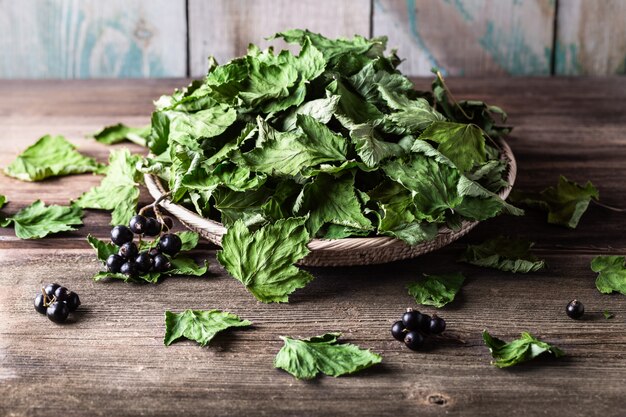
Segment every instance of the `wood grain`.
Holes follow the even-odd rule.
[[[235,57],[245,54],[248,44],[253,43],[265,48],[271,44],[265,38],[281,31],[297,28],[306,28],[329,37],[351,37],[355,34],[370,36],[370,0],[318,0],[314,1],[266,0],[217,0],[211,1],[189,0],[189,33],[190,67],[192,76],[203,76],[207,69],[207,57],[212,54],[220,63],[224,63]],[[272,41],[278,50],[286,48],[286,43],[278,41]],[[291,50],[296,53],[297,48]]]
[[[432,67],[438,67],[450,75],[550,75],[550,58],[553,36],[554,2],[549,0],[528,0],[523,2],[512,0],[460,0],[446,1],[416,0],[374,0],[373,31],[375,36],[389,35],[389,46],[399,50],[399,55],[406,60],[400,67],[403,72],[412,75],[428,75]]]
[[[588,267],[593,256],[626,253],[626,215],[591,207],[575,231],[545,224],[545,213],[531,211],[524,218],[502,217],[484,223],[456,244],[418,259],[379,266],[311,269],[317,280],[293,294],[291,304],[267,305],[259,303],[235,280],[228,276],[215,259],[215,248],[205,243],[194,254],[211,262],[208,277],[167,279],[155,286],[92,282],[89,277],[100,268],[83,238],[89,232],[104,238],[110,230],[108,213],[90,211],[81,230],[38,241],[18,241],[9,229],[0,229],[0,387],[0,416],[39,416],[61,414],[69,416],[198,415],[374,416],[443,415],[461,416],[540,415],[597,416],[623,416],[626,390],[626,306],[623,295],[603,296],[594,287],[595,274]],[[623,179],[626,174],[626,86],[619,78],[457,79],[448,81],[456,97],[484,99],[508,109],[514,129],[509,141],[519,161],[518,187],[534,191],[556,183],[559,173],[580,182],[590,179],[600,188],[602,202],[626,208],[626,191]],[[151,99],[187,82],[183,80],[144,81],[0,82],[0,116],[4,123],[0,133],[0,167],[10,162],[17,152],[48,131],[65,134],[83,151],[104,161],[110,148],[83,138],[84,134],[119,120],[134,124],[147,122]],[[301,382],[272,367],[272,360],[281,345],[278,335],[307,336],[341,330],[346,340],[383,354],[383,364],[352,376]],[[414,306],[404,287],[424,273],[458,271],[469,277],[458,300],[439,312],[448,321],[448,333],[459,339],[438,342],[422,353],[410,352],[389,336],[389,327],[407,307]],[[535,274],[515,275],[456,263],[465,244],[503,233],[536,240],[536,254],[546,260],[550,268]],[[164,309],[179,311],[187,308],[228,310],[254,322],[254,327],[220,335],[206,349],[186,340],[164,348]],[[490,356],[479,336],[483,328],[507,340],[526,330],[564,349],[568,356],[560,360],[545,358],[505,371],[489,365]],[[39,197],[62,204],[98,182],[97,176],[81,175],[30,184],[0,176],[0,191],[12,200],[6,210],[13,211]],[[40,285],[56,280],[79,292],[84,305],[73,323],[59,327],[33,311],[31,302]],[[564,315],[564,305],[575,297],[585,302],[587,319],[573,322]],[[604,309],[616,314],[610,321],[601,317]],[[416,79],[418,88],[426,88],[430,80]]]
[[[619,0],[591,1],[574,0],[559,0],[556,43],[555,66],[556,74],[565,75],[573,75],[590,74],[597,75],[626,74],[626,2]]]
[[[46,1],[30,0],[14,1],[0,0],[0,49],[2,56],[0,63],[0,78],[67,78],[168,77],[185,76],[187,64],[186,44],[187,40],[186,0],[136,0],[131,2],[122,0],[50,0]]]

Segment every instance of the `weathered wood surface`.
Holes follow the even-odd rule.
[[[187,75],[187,28],[185,0],[83,0],[79,1],[67,0],[42,1],[38,0],[0,0],[0,78],[75,78],[178,77]]]
[[[556,74],[563,75],[614,74],[626,74],[626,2],[621,0],[586,1],[579,0],[559,0],[556,40],[555,69]]]
[[[371,7],[370,0],[326,0],[304,1],[280,0],[217,0],[211,1],[189,0],[189,43],[191,76],[201,76],[207,73],[207,56],[214,55],[220,64],[245,53],[249,44],[254,43],[264,48],[271,44],[265,38],[281,31],[297,28],[307,28],[312,31],[324,34],[329,37],[351,37],[356,34],[369,37],[370,29],[370,15]],[[279,50],[286,47],[285,42],[273,41]]]
[[[9,229],[0,229],[0,372],[0,416],[209,415],[244,416],[263,415],[339,415],[370,416],[439,415],[474,416],[514,415],[624,416],[626,387],[626,306],[624,296],[601,295],[594,287],[595,274],[588,267],[593,256],[602,253],[626,253],[626,215],[592,206],[576,231],[546,225],[544,214],[532,211],[524,218],[503,217],[484,223],[462,240],[438,252],[414,260],[372,267],[313,269],[316,281],[293,295],[290,305],[266,305],[256,302],[238,282],[228,276],[215,260],[215,249],[204,243],[196,255],[211,261],[210,277],[169,279],[158,285],[131,285],[120,283],[93,283],[88,277],[100,268],[84,239],[88,232],[104,238],[109,230],[109,214],[90,211],[81,230],[38,241],[18,241]],[[458,79],[449,81],[457,97],[483,98],[508,109],[515,129],[509,140],[519,162],[518,188],[537,190],[555,183],[559,173],[579,181],[592,180],[600,189],[603,202],[626,208],[626,164],[626,85],[617,79]],[[86,153],[105,161],[109,148],[83,138],[84,134],[120,120],[134,125],[147,122],[152,98],[186,83],[182,80],[161,81],[71,82],[0,82],[0,144],[0,166],[7,165],[19,151],[46,132],[65,134]],[[414,305],[404,287],[423,272],[432,273],[461,270],[469,277],[459,299],[439,313],[448,320],[449,332],[465,342],[443,342],[424,353],[410,352],[389,336],[389,327],[405,308]],[[281,345],[278,335],[308,336],[329,331],[343,331],[345,339],[383,354],[383,364],[353,376],[302,382],[272,367],[272,360]],[[502,233],[536,240],[538,255],[546,259],[550,269],[530,275],[513,275],[455,263],[465,244]],[[164,348],[164,309],[180,311],[186,308],[221,308],[253,321],[255,327],[221,335],[207,348],[185,341]],[[564,349],[569,355],[561,360],[543,359],[506,371],[489,365],[490,356],[479,335],[484,328],[507,340],[526,330]],[[82,175],[31,184],[0,176],[0,193],[10,196],[9,213],[40,197],[50,203],[63,203],[98,183],[98,176]],[[84,303],[75,323],[57,327],[32,309],[32,298],[40,285],[56,280],[79,292]],[[588,313],[583,321],[572,321],[564,315],[564,304],[576,297],[584,302]],[[601,317],[605,309],[617,316],[610,321]],[[430,80],[419,79],[416,86],[425,88]]]
[[[399,55],[406,60],[401,67],[402,71],[414,75],[428,75],[432,67],[438,67],[451,75],[546,75],[550,73],[555,3],[550,0],[529,0],[525,1],[505,0],[440,1],[422,0],[374,0],[373,27],[375,36],[389,35],[389,46],[399,50]]]

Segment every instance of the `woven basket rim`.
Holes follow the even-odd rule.
[[[159,205],[173,215],[187,227],[193,230],[202,231],[202,235],[214,244],[221,246],[222,237],[226,234],[228,229],[220,223],[203,217],[179,204],[172,203],[170,199],[163,196],[166,192],[160,178],[151,174],[144,174],[145,184],[154,200],[160,200]],[[352,237],[337,239],[324,239],[312,238],[307,245],[310,251],[331,251],[376,248],[380,250],[400,244],[406,245],[406,243],[396,238],[385,236],[376,236],[372,237]],[[506,180],[508,184],[497,194],[502,200],[506,200],[510,193],[515,182],[517,173],[517,164],[513,153],[507,142],[500,137],[497,141],[501,151],[500,158],[507,161],[507,171]],[[478,221],[463,220],[460,230],[454,231],[445,226],[439,228],[438,235],[460,235],[464,234],[478,224]],[[418,246],[428,242],[421,242]]]

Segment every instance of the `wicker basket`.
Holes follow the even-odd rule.
[[[414,246],[410,246],[400,240],[390,237],[349,238],[328,240],[324,239],[313,239],[307,244],[311,252],[298,263],[304,266],[345,266],[379,264],[416,257],[443,247],[465,235],[478,224],[478,222],[464,221],[461,228],[455,232],[445,227],[441,228],[435,239]],[[158,177],[146,174],[144,178],[147,187],[151,195],[156,199],[162,199],[159,204],[188,228],[196,232],[216,245],[221,246],[221,240],[227,229],[220,223],[204,218],[180,205],[172,203],[166,198],[161,197],[166,191]],[[507,181],[509,185],[498,194],[503,199],[507,198],[516,179],[517,168],[514,156],[506,141],[501,140],[499,144],[502,150],[501,157],[507,161]]]

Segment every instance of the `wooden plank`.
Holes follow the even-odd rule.
[[[52,0],[44,2],[33,0],[24,0],[17,2],[3,1],[0,16],[0,78],[53,78],[178,77],[186,75],[187,62],[186,49],[186,0],[140,0],[136,1],[112,0],[103,1],[95,0],[74,1],[70,0]]]
[[[550,59],[553,37],[553,23],[555,8],[553,0],[445,0],[374,0],[373,21],[373,32],[375,36],[389,35],[389,47],[398,48],[400,57],[407,60],[399,67],[404,72],[411,75],[427,75],[435,65],[451,75],[550,75]]]
[[[325,0],[309,1],[271,0],[217,0],[211,1],[189,0],[190,67],[192,76],[203,76],[206,72],[208,55],[214,55],[220,64],[245,53],[248,44],[253,43],[265,48],[271,44],[265,38],[281,31],[296,28],[307,28],[312,31],[322,33],[329,37],[351,37],[355,34],[369,36],[370,26],[370,0]],[[286,47],[285,42],[273,41],[279,50]]]
[[[559,0],[558,6],[555,68],[556,74],[565,75],[597,75],[626,74],[626,2],[619,0],[589,1],[576,0]]]
[[[89,277],[100,268],[84,238],[87,233],[107,236],[109,215],[95,211],[88,214],[85,228],[59,237],[34,241],[16,241],[10,229],[0,229],[0,376],[0,415],[24,416],[195,415],[375,416],[390,415],[515,416],[560,415],[566,406],[570,416],[622,416],[626,369],[623,295],[601,295],[594,287],[595,274],[589,269],[590,260],[599,253],[626,253],[626,215],[591,207],[576,231],[545,225],[545,214],[532,211],[524,219],[505,216],[484,223],[458,243],[418,259],[377,266],[342,268],[310,268],[317,280],[293,295],[291,304],[267,305],[259,303],[217,264],[214,249],[205,244],[195,254],[210,261],[210,275],[204,278],[176,278],[154,285],[92,282]],[[590,179],[599,186],[603,202],[626,208],[625,168],[626,84],[616,77],[594,80],[583,78],[449,79],[455,97],[483,99],[508,109],[515,129],[509,140],[519,161],[518,187],[535,191],[555,182],[560,173],[579,181]],[[87,154],[104,161],[110,148],[82,137],[103,125],[121,121],[136,125],[147,122],[152,99],[187,83],[183,80],[118,81],[0,81],[0,117],[4,122],[0,134],[0,167],[8,164],[19,151],[46,132],[65,134]],[[309,336],[329,331],[342,331],[346,340],[383,354],[383,364],[352,376],[304,382],[272,367],[272,361],[281,344],[278,335]],[[388,329],[406,307],[415,306],[404,287],[422,274],[462,270],[468,278],[458,300],[439,312],[448,321],[448,333],[464,342],[443,340],[422,353],[413,353],[391,338]],[[537,240],[537,255],[546,259],[550,268],[535,274],[512,275],[455,262],[465,244],[503,233]],[[164,309],[178,310],[220,308],[254,321],[254,328],[221,334],[206,349],[186,340],[167,348],[162,345]],[[489,365],[490,357],[479,335],[484,328],[507,340],[526,330],[564,349],[568,356],[562,360],[542,359],[514,369],[501,370]],[[63,203],[100,181],[97,177],[84,174],[30,184],[0,176],[0,192],[11,197],[10,212],[42,196],[50,202]],[[80,293],[83,305],[74,323],[59,327],[33,311],[31,302],[40,285],[57,280]],[[564,305],[575,297],[586,303],[586,320],[574,321],[564,316]],[[428,79],[415,79],[417,88],[428,88]],[[604,309],[617,315],[610,321],[601,317]]]

